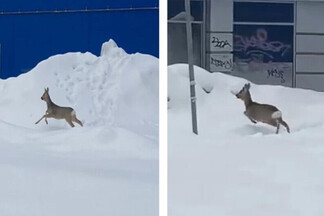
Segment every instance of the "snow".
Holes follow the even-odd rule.
[[[168,204],[170,216],[187,215],[249,216],[253,215],[264,216],[270,215],[287,216],[306,215],[319,216],[324,214],[324,208],[322,204],[324,196],[324,148],[323,143],[324,117],[323,113],[324,101],[324,93],[308,90],[276,86],[251,84],[250,92],[254,101],[274,105],[282,111],[283,118],[289,125],[291,129],[290,135],[282,126],[278,135],[275,128],[261,123],[253,124],[243,113],[245,108],[243,102],[234,96],[232,92],[238,92],[248,80],[219,73],[210,73],[199,67],[195,67],[196,89],[197,96],[198,136],[192,133],[189,93],[189,80],[188,65],[182,64],[168,66],[168,177]]]
[[[0,215],[20,216],[57,215],[94,215],[99,216],[118,215],[158,215],[158,59],[152,56],[138,53],[129,55],[113,41],[110,40],[102,45],[101,56],[96,56],[90,53],[69,53],[53,56],[41,62],[32,70],[15,78],[0,81],[0,130],[2,135],[0,139]],[[84,128],[77,125],[72,129],[64,120],[48,119],[48,126],[43,119],[39,124],[35,125],[36,121],[44,115],[46,110],[46,103],[40,99],[46,87],[49,87],[49,94],[57,105],[73,107],[78,118],[84,123]]]

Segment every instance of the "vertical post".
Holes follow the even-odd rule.
[[[187,45],[187,52],[189,69],[190,89],[191,108],[192,116],[192,122],[193,132],[198,135],[196,107],[196,103],[195,84],[194,74],[193,57],[193,52],[192,31],[191,15],[190,4],[190,0],[185,0],[186,20],[186,25]]]
[[[292,80],[292,87],[295,88],[296,88],[296,81],[297,77],[296,66],[296,54],[297,50],[296,48],[297,32],[297,1],[296,1],[292,4],[294,4],[294,17],[293,34],[293,47],[294,45],[293,52],[293,63]]]
[[[1,42],[0,45],[0,79],[1,77],[1,70],[2,66],[1,63],[2,65],[1,57],[2,59],[1,52]]]

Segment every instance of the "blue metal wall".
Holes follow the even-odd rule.
[[[84,52],[89,51],[97,55],[100,55],[101,44],[111,38],[128,53],[133,53],[138,52],[150,54],[158,57],[159,37],[158,31],[159,27],[159,23],[158,0],[124,0],[120,1],[112,0],[81,0],[77,1],[67,0],[56,0],[52,1],[38,0],[27,1],[23,0],[12,0],[10,1],[0,1],[0,23],[1,65],[0,78],[4,79],[15,76],[28,71],[33,68],[36,64],[52,55],[79,51]],[[100,11],[102,12],[90,11],[93,9],[108,9],[132,8],[149,8],[149,9],[117,11]],[[53,11],[64,11],[61,13],[53,13]],[[14,13],[19,11],[24,12],[21,14]],[[70,13],[64,13],[66,9]],[[74,10],[78,10],[75,12],[70,12]]]

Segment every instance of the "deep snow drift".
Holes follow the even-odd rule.
[[[113,40],[103,44],[100,57],[87,53],[70,53],[54,56],[41,62],[31,71],[18,77],[0,81],[0,130],[2,135],[0,139],[0,215],[29,215],[33,216],[44,215],[103,215],[158,215],[158,58],[142,54],[128,54],[116,45]],[[52,99],[57,105],[73,107],[79,119],[84,123],[84,128],[77,125],[73,129],[63,120],[48,119],[49,125],[43,120],[38,125],[33,124],[46,112],[46,103],[40,99],[45,87],[49,87],[49,92]]]
[[[254,125],[243,113],[245,108],[243,102],[237,99],[231,92],[239,90],[249,81],[220,73],[210,73],[195,66],[199,136],[192,134],[189,92],[188,64],[177,64],[168,67],[168,96],[170,100],[168,104],[168,144],[169,194],[168,199],[170,216],[184,215],[253,216],[275,215],[282,216],[310,215],[315,216],[324,215],[324,208],[322,204],[324,197],[324,175],[322,171],[324,167],[324,93],[307,90],[289,88],[280,86],[258,85],[251,83],[250,92],[254,101],[275,105],[282,111],[284,119],[292,129],[289,135],[282,126],[278,135],[275,134],[275,128],[261,123]]]

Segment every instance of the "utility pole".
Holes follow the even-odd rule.
[[[191,108],[192,116],[192,122],[193,132],[198,135],[197,120],[196,100],[195,85],[194,73],[193,58],[193,47],[192,32],[191,13],[190,4],[190,0],[185,0],[186,21],[187,48],[187,52],[189,69],[190,89]]]

